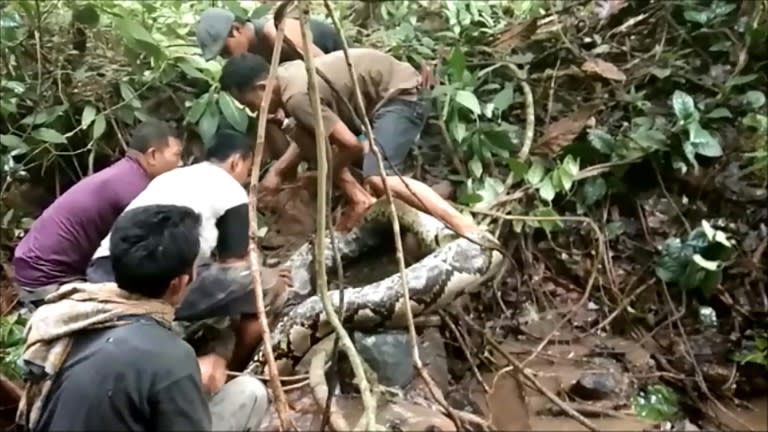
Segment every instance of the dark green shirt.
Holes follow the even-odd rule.
[[[35,431],[210,431],[212,426],[207,397],[203,393],[199,368],[193,349],[179,337],[150,318],[144,318],[139,321],[122,327],[85,332],[76,336],[70,354],[54,380]]]
[[[313,43],[322,51],[326,54],[343,49],[343,45],[340,37],[333,26],[320,19],[310,18],[309,24],[313,39]],[[266,24],[273,17],[264,17],[251,21],[254,27],[255,35],[257,39],[257,46],[252,49],[252,53],[262,56],[269,62],[271,58],[273,47],[264,34],[264,28]],[[281,63],[296,60],[301,60],[302,58],[298,56],[284,43],[281,52]]]

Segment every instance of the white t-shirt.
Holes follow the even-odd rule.
[[[201,216],[202,221],[200,233],[200,257],[208,257],[216,246],[218,237],[217,221],[227,210],[243,204],[247,204],[248,198],[246,191],[232,176],[221,168],[209,162],[201,162],[190,166],[174,169],[159,176],[152,180],[146,188],[128,205],[124,211],[143,206],[161,204],[186,206],[191,208]],[[109,256],[110,234],[101,242],[92,259]]]

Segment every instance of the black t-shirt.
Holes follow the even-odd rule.
[[[328,54],[332,52],[343,50],[343,44],[339,35],[334,27],[330,24],[320,19],[310,18],[309,25],[314,45],[324,53]],[[269,43],[265,44],[261,41],[265,40],[264,33],[264,28],[268,20],[274,19],[270,16],[252,20],[255,32],[259,45],[255,50],[254,54],[260,55],[270,62],[273,47]],[[281,53],[281,63],[284,62],[303,59],[299,56],[284,43]]]
[[[110,329],[85,332],[75,338],[71,352],[62,368],[55,378],[35,431],[210,431],[212,427],[208,401],[202,389],[199,367],[192,348],[172,332],[150,318],[145,318],[128,325]]]

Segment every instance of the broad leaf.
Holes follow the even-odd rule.
[[[472,93],[468,91],[464,90],[460,90],[456,92],[454,97],[456,101],[477,115],[481,114],[481,109],[480,104],[476,96]]]
[[[695,107],[695,104],[691,96],[684,92],[677,89],[673,94],[672,99],[672,103],[674,111],[679,120],[684,124],[697,120],[698,113]]]
[[[547,201],[551,201],[555,196],[556,192],[553,185],[551,178],[547,176],[538,186],[538,190],[539,196],[543,199]]]
[[[468,166],[472,175],[476,178],[480,178],[482,175],[483,171],[483,167],[481,162],[475,157],[468,163]]]
[[[94,119],[96,115],[96,108],[92,105],[87,105],[84,109],[81,118],[81,128],[85,129],[89,126]]]
[[[96,117],[93,124],[92,133],[92,140],[98,139],[104,132],[106,128],[106,120],[104,114],[100,114],[100,115]]]
[[[55,144],[63,144],[67,142],[66,138],[61,134],[53,129],[47,128],[38,128],[31,132],[31,136],[42,141]]]
[[[22,139],[14,135],[0,134],[0,144],[7,148],[14,149],[18,149],[26,152],[29,148],[23,141]]]
[[[121,95],[124,101],[134,108],[139,109],[141,108],[141,104],[136,93],[130,85],[124,82],[120,82],[119,87]]]
[[[613,150],[616,146],[615,142],[612,136],[608,134],[602,130],[598,129],[590,129],[588,132],[588,139],[591,145],[596,149],[602,153],[609,155],[613,153]]]
[[[244,110],[237,106],[233,98],[226,92],[219,93],[218,101],[218,105],[226,120],[239,131],[245,133],[248,125],[248,117]]]
[[[220,117],[219,109],[214,104],[208,104],[198,124],[198,131],[207,149],[213,144],[212,140],[219,125]]]
[[[526,174],[526,180],[529,184],[533,186],[537,186],[543,179],[545,174],[545,170],[544,166],[539,163],[534,161],[531,166],[528,170]]]
[[[697,153],[709,157],[718,157],[723,155],[722,149],[718,140],[706,130],[702,128],[698,122],[690,124],[689,131],[689,141]]]
[[[505,110],[513,103],[515,94],[514,87],[508,84],[506,87],[495,96],[491,104],[500,112]]]

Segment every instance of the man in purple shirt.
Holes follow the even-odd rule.
[[[166,122],[146,121],[135,128],[126,156],[111,166],[83,179],[68,190],[46,209],[34,223],[15,249],[13,264],[20,300],[29,307],[38,307],[48,295],[57,290],[60,285],[80,279],[84,280],[86,268],[93,254],[101,241],[109,232],[114,222],[126,207],[148,184],[154,178],[178,166],[181,159],[182,145],[175,132]]]

